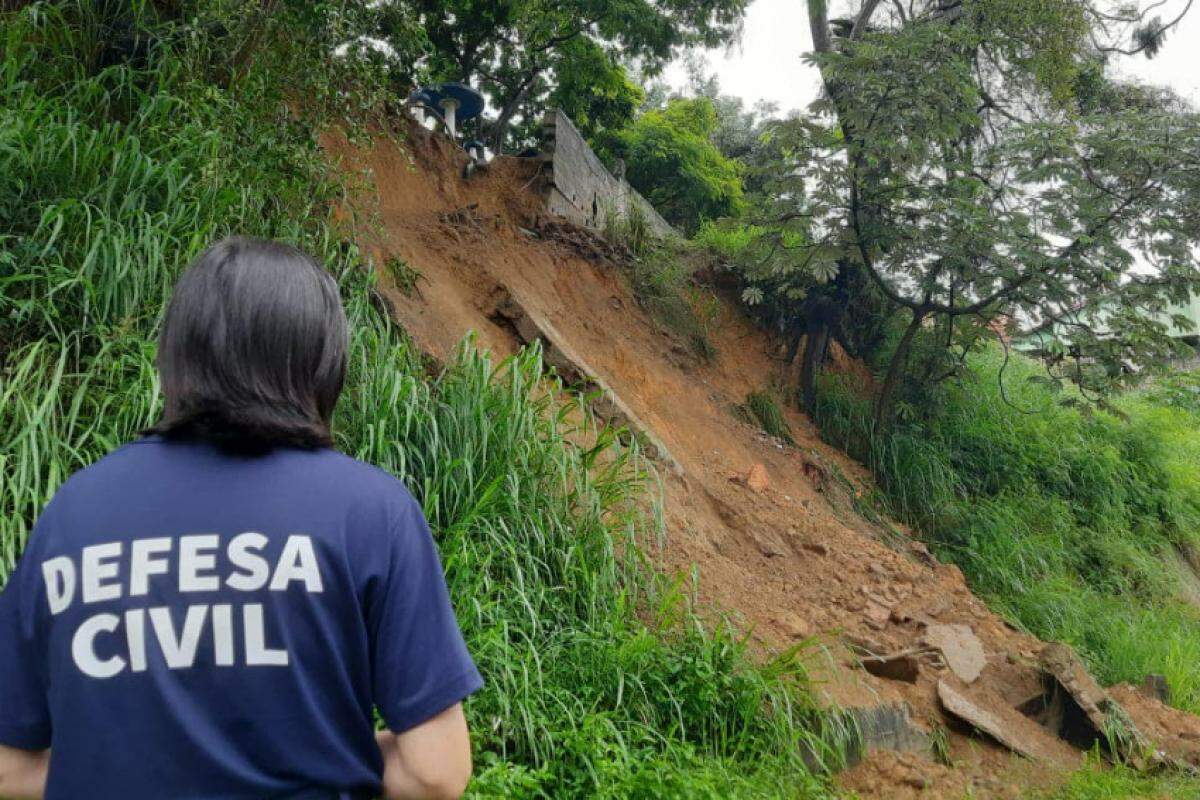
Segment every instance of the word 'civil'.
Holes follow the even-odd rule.
[[[285,591],[294,583],[300,583],[308,594],[323,592],[322,576],[311,537],[304,535],[289,535],[275,559],[268,559],[266,551],[270,541],[263,533],[245,532],[230,538],[222,552],[220,535],[212,534],[146,538],[128,542],[110,542],[83,547],[77,559],[66,555],[48,559],[40,564],[50,615],[60,615],[78,601],[84,605],[154,595],[157,604],[150,608],[124,606],[121,613],[101,612],[84,619],[75,630],[71,644],[72,659],[83,674],[96,678],[110,678],[125,671],[144,672],[148,667],[148,643],[151,632],[168,670],[194,666],[202,640],[214,666],[233,666],[238,663],[235,652],[236,631],[240,629],[242,664],[249,666],[287,666],[288,650],[268,647],[263,603],[244,603],[236,614],[233,603],[193,604],[181,609],[159,604],[176,593]],[[112,639],[98,648],[101,638]]]

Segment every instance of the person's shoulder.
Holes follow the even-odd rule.
[[[103,488],[112,475],[127,471],[147,450],[141,445],[153,445],[154,440],[143,437],[118,446],[98,459],[69,475],[59,486],[47,507],[48,511],[54,504],[75,494]]]
[[[45,529],[58,518],[70,519],[71,513],[95,507],[99,503],[111,498],[114,476],[127,474],[142,452],[138,446],[147,440],[138,439],[118,446],[104,455],[67,476],[54,490],[49,500],[38,515],[37,528]]]
[[[362,501],[381,500],[392,506],[394,511],[402,511],[416,505],[416,501],[403,481],[382,468],[333,449],[324,449],[304,454],[308,458],[319,463],[318,471],[326,485],[336,485],[347,497]]]

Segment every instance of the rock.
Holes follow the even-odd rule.
[[[924,637],[925,644],[941,652],[948,668],[961,680],[967,684],[973,683],[979,676],[986,665],[987,661],[983,646],[969,626],[958,624],[935,624],[927,627]]]
[[[828,546],[822,543],[809,541],[802,544],[803,549],[822,557],[829,555],[829,550]]]
[[[1022,756],[1063,769],[1075,769],[1082,765],[1082,754],[1012,707],[994,693],[981,687],[970,687],[952,678],[940,680],[937,689],[939,699],[946,712],[963,721]]]
[[[866,619],[866,624],[874,630],[883,630],[886,626],[889,620],[891,613],[891,607],[882,603],[876,596],[869,596],[862,609],[862,613]]]
[[[817,461],[806,457],[803,463],[803,472],[818,492],[823,492],[828,488],[830,481],[830,475],[829,470]]]
[[[1091,734],[1095,739],[1110,742],[1119,748],[1118,756],[1139,769],[1145,765],[1143,754],[1151,751],[1150,746],[1125,709],[1111,697],[1093,678],[1069,646],[1061,643],[1050,643],[1043,648],[1040,657],[1041,666],[1047,677],[1057,682],[1059,688],[1068,694],[1093,729]],[[1119,735],[1109,736],[1105,732],[1112,732],[1113,725],[1120,726]]]
[[[777,557],[785,555],[789,550],[782,540],[774,531],[767,529],[759,529],[751,528],[750,533],[760,553],[768,557]]]
[[[776,622],[786,635],[794,639],[802,639],[807,638],[812,635],[812,629],[809,623],[802,617],[794,612],[789,611],[781,614],[776,618]]]
[[[749,469],[741,478],[741,483],[756,493],[762,493],[769,487],[769,479],[765,467],[760,463],[755,463]]]
[[[929,749],[928,732],[912,719],[912,710],[907,702],[894,702],[873,706],[862,706],[845,709],[857,729],[857,734],[847,754],[849,765],[857,764],[869,750],[884,749],[905,752],[927,753]]]
[[[1147,696],[1158,700],[1163,703],[1170,703],[1170,690],[1165,676],[1160,674],[1148,674],[1144,679],[1142,686],[1143,693]]]
[[[885,577],[889,575],[889,571],[877,562],[873,562],[868,565],[868,572],[879,577]]]

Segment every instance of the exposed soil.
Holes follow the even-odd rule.
[[[549,323],[663,443],[679,467],[662,470],[666,540],[658,557],[665,571],[698,574],[700,599],[735,618],[764,649],[777,649],[811,637],[819,643],[812,667],[819,693],[842,705],[874,705],[883,700],[906,700],[925,730],[945,729],[953,769],[916,754],[877,751],[840,777],[843,786],[863,797],[1011,797],[1055,782],[1062,773],[1020,758],[944,714],[937,699],[937,681],[949,673],[944,661],[922,639],[929,624],[966,625],[982,645],[986,662],[976,683],[1015,707],[1040,693],[1039,641],[1015,630],[970,593],[957,567],[938,564],[898,525],[890,533],[854,512],[854,495],[870,484],[863,467],[821,442],[806,417],[789,408],[784,412],[797,444],[790,447],[736,418],[732,410],[749,392],[787,378],[777,344],[726,301],[711,334],[717,357],[703,364],[642,310],[619,269],[590,235],[543,219],[533,191],[536,163],[501,157],[466,181],[461,177],[466,156],[444,140],[415,129],[405,150],[383,138],[368,149],[354,148],[337,132],[325,136],[326,150],[350,171],[369,170],[360,207],[377,215],[378,225],[362,224],[361,243],[379,265],[398,257],[421,274],[410,297],[383,274],[380,285],[398,319],[423,350],[444,359],[469,330],[498,357],[514,352],[521,340],[496,310],[497,297],[506,293]],[[864,672],[847,643],[863,654],[911,653],[901,680]]]

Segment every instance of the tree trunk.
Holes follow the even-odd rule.
[[[531,74],[514,96],[501,111],[492,128],[491,147],[494,155],[502,155],[504,140],[511,120],[535,82],[541,70]]]
[[[799,380],[802,409],[811,416],[815,409],[817,388],[816,379],[819,368],[824,359],[829,340],[830,328],[828,321],[823,319],[815,319],[807,326]]]
[[[907,327],[891,359],[883,382],[876,397],[874,412],[874,427],[876,432],[883,432],[891,425],[892,397],[907,362],[907,358],[912,342],[926,315],[925,311],[914,311],[912,320]]]

